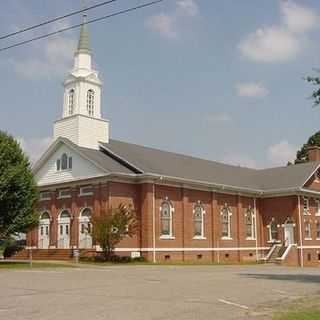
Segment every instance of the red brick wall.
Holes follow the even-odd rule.
[[[296,241],[299,246],[299,225],[297,201],[297,196],[278,197],[256,200],[257,240],[246,240],[245,213],[249,207],[254,208],[254,199],[249,197],[205,191],[193,190],[185,188],[162,185],[153,186],[151,183],[135,184],[115,182],[108,182],[101,184],[94,184],[94,196],[79,197],[79,186],[73,186],[71,199],[57,199],[57,191],[51,201],[39,201],[39,211],[49,210],[52,218],[50,229],[51,237],[50,246],[57,246],[57,218],[62,209],[68,209],[74,217],[71,224],[71,246],[78,246],[79,230],[78,218],[82,208],[88,207],[92,208],[94,216],[104,214],[111,208],[123,203],[132,206],[136,211],[140,225],[140,229],[135,237],[125,239],[119,244],[118,248],[148,248],[142,254],[150,260],[153,260],[153,203],[154,205],[155,231],[155,245],[157,249],[156,260],[174,260],[206,262],[230,262],[251,261],[256,259],[256,242],[258,247],[269,247],[267,226],[273,216],[279,226],[279,239],[284,240],[283,224],[287,217],[292,217],[296,224],[294,232]],[[173,220],[173,231],[174,239],[160,239],[160,206],[167,197],[174,207]],[[199,201],[205,210],[204,221],[204,239],[193,239],[194,230],[193,215],[193,208]],[[221,240],[221,210],[226,202],[232,212],[231,225],[232,240]],[[315,225],[320,218],[315,216],[315,201],[310,198],[310,216],[302,218],[312,220],[313,239],[317,236]],[[28,234],[27,240],[29,245],[37,246],[38,229]],[[319,239],[310,241],[303,241],[304,245],[319,246]],[[316,249],[312,249],[312,262],[318,257]],[[121,254],[130,255],[129,251]],[[242,250],[233,250],[240,247]],[[243,250],[245,248],[252,248],[249,250]],[[165,252],[166,247],[170,250]],[[187,248],[196,249],[191,251]]]

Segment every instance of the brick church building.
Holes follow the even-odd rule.
[[[109,122],[101,118],[101,94],[102,84],[96,71],[92,69],[87,25],[81,25],[79,44],[74,57],[74,66],[64,83],[63,117],[54,123],[54,141],[33,168],[37,183],[40,189],[39,203],[40,217],[39,227],[27,235],[27,248],[33,248],[33,258],[61,258],[63,253],[78,249],[84,254],[98,252],[100,247],[93,242],[87,230],[91,219],[122,203],[131,204],[137,213],[140,228],[135,237],[124,239],[115,250],[117,254],[132,256],[142,256],[151,261],[193,261],[219,263],[254,261],[271,261],[289,265],[320,265],[320,150],[316,147],[309,150],[308,163],[260,170],[228,165],[115,140],[109,138]]]

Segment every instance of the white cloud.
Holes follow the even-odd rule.
[[[239,96],[244,97],[267,97],[265,96],[269,95],[269,91],[263,84],[259,83],[251,82],[253,83],[241,83],[237,85],[236,84],[236,89]]]
[[[161,13],[161,14],[149,17],[146,23],[147,27],[154,32],[156,32],[166,38],[172,39],[177,37],[177,32],[176,30],[174,18],[166,14]]]
[[[199,15],[199,8],[195,0],[180,0],[176,2],[176,7],[174,12],[166,14],[167,13],[161,13],[157,15],[152,16],[147,19],[145,24],[148,29],[159,34],[163,37],[169,39],[177,39],[181,34],[183,30],[182,30],[186,25],[186,19],[189,23],[191,18],[194,18]]]
[[[22,137],[20,137],[16,139],[20,144],[20,145],[23,150],[29,157],[31,162],[33,163],[40,158],[40,157],[43,153],[48,147],[52,141],[52,137],[36,138],[32,138],[26,139]]]
[[[16,73],[21,76],[28,79],[43,78],[61,77],[71,66],[75,45],[75,40],[64,36],[62,36],[46,41],[48,42],[43,42],[41,46],[35,46],[34,50],[35,54],[28,57],[23,60],[19,59],[11,60],[10,61]]]
[[[66,70],[70,69],[76,45],[76,39],[68,32],[51,37],[47,39],[36,41],[26,48],[23,57],[11,58],[8,61],[9,64],[18,75],[27,79],[40,79],[45,78],[60,77],[65,74]],[[52,26],[46,31],[50,32],[70,26],[69,22],[58,22],[53,30]]]
[[[267,151],[268,153],[268,157],[272,165],[286,165],[288,161],[293,161],[295,158],[297,147],[296,146],[291,144],[286,140],[285,140],[280,141],[280,142],[270,146]]]
[[[246,167],[251,168],[256,168],[258,167],[256,162],[254,159],[249,156],[238,153],[232,152],[228,153],[222,158],[222,160],[223,162],[227,164],[238,166]]]
[[[195,1],[193,0],[181,0],[177,2],[177,10],[179,14],[181,14],[189,16],[195,16],[199,14],[199,8]]]
[[[280,24],[276,25],[258,28],[256,31],[250,34],[240,43],[239,48],[243,56],[244,56],[254,61],[267,63],[288,61],[293,59],[305,48],[304,43],[304,36],[309,31],[317,27],[318,23],[318,16],[309,8],[297,5],[291,1],[282,2],[281,7],[282,18]]]
[[[312,9],[306,7],[300,6],[295,3],[291,1],[287,1],[282,4],[282,11],[284,23],[291,32],[301,33],[302,32],[306,32],[316,27],[319,22],[319,18]]]
[[[232,119],[228,114],[224,113],[220,113],[218,114],[214,114],[208,115],[205,119],[206,123],[211,124],[209,125],[227,124],[232,122]]]

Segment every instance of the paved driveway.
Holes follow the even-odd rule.
[[[68,268],[23,270],[0,270],[0,319],[9,320],[69,320],[73,319],[82,320],[98,320],[102,319],[123,320],[164,319],[169,320],[250,319],[253,315],[257,316],[263,310],[261,306],[288,300],[305,295],[320,293],[320,269],[311,269],[287,268],[261,265],[263,266],[125,266]]]

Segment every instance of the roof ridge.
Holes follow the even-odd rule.
[[[261,169],[252,168],[238,165],[234,165],[225,163],[218,161],[199,157],[186,154],[160,149],[155,147],[151,147],[139,144],[127,142],[125,141],[113,139],[109,139],[109,142],[119,142],[125,144],[139,147],[155,151],[168,153],[174,155],[181,156],[197,160],[206,161],[208,162],[231,167],[249,170],[256,172],[257,172]],[[108,145],[108,143],[101,143],[104,144]]]

